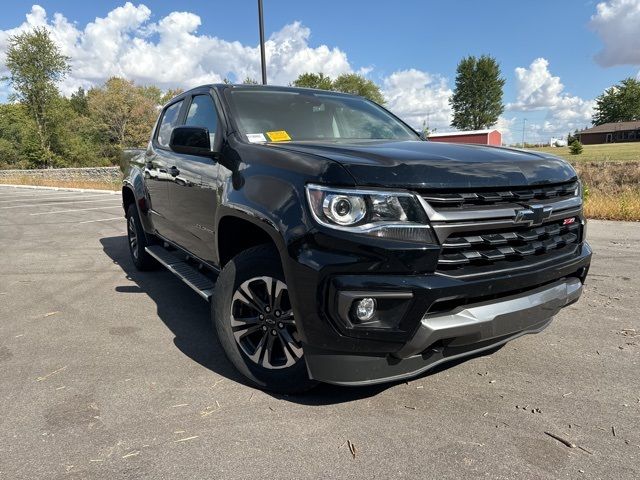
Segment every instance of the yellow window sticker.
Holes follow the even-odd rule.
[[[291,139],[287,132],[283,130],[281,131],[276,131],[266,132],[267,137],[273,142],[289,141]]]

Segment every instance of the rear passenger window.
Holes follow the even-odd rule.
[[[178,117],[182,103],[182,101],[179,101],[166,108],[164,112],[158,129],[157,140],[162,147],[168,148],[172,130],[177,125]]]
[[[212,98],[208,95],[198,95],[194,96],[185,121],[185,125],[188,126],[203,127],[208,129],[210,138],[210,144],[213,148],[215,136],[217,128],[217,115],[215,106]]]

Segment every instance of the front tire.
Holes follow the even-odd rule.
[[[226,264],[217,280],[211,303],[212,320],[220,343],[228,359],[253,385],[261,389],[282,393],[299,393],[311,389],[317,382],[309,379],[284,277],[277,250],[270,245],[262,245],[242,252]]]
[[[155,260],[147,253],[145,249],[149,244],[137,211],[136,205],[132,203],[127,209],[126,220],[127,218],[127,237],[131,258],[136,268],[141,271],[152,270],[156,265]]]

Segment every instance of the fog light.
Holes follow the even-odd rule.
[[[376,309],[376,303],[375,299],[371,298],[365,298],[360,300],[356,303],[356,307],[355,311],[356,317],[360,322],[365,322],[369,320],[374,316]]]

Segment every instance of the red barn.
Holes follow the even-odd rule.
[[[488,129],[486,130],[463,131],[440,133],[433,133],[428,136],[430,141],[439,142],[461,143],[470,144],[478,144],[498,146],[502,146],[502,136],[500,132],[501,131]]]

